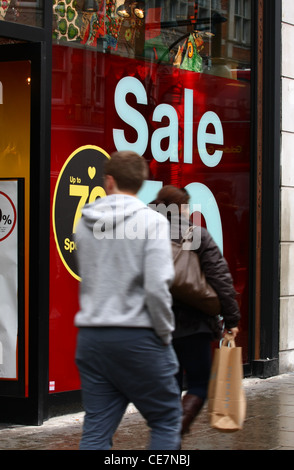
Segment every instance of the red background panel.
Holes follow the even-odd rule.
[[[116,149],[113,140],[113,129],[123,129],[130,144],[138,139],[136,130],[120,119],[115,108],[114,95],[117,84],[123,77],[130,76],[140,81],[146,90],[147,104],[138,104],[135,95],[129,94],[126,102],[143,115],[148,125],[149,141],[144,155],[149,163],[150,171],[149,179],[182,187],[195,182],[204,183],[213,194],[219,208],[223,228],[224,254],[228,261],[232,272],[242,312],[240,342],[243,348],[245,362],[247,358],[248,325],[249,243],[250,136],[250,82],[235,80],[181,70],[173,67],[84,50],[54,46],[53,51],[52,153],[51,158],[51,198],[52,208],[56,183],[64,164],[72,153],[80,147],[88,145],[97,146],[109,154]],[[59,254],[54,237],[52,223],[50,251],[50,327],[49,380],[55,383],[51,391],[58,392],[79,389],[79,379],[74,360],[77,330],[73,324],[75,314],[78,309],[78,280],[68,271]],[[175,108],[178,118],[178,162],[157,162],[151,151],[150,140],[155,129],[169,125],[168,118],[159,123],[152,120],[154,109],[163,102]],[[223,155],[219,164],[214,167],[205,166],[199,155],[197,144],[197,131],[200,119],[208,110],[216,113],[221,121],[224,135]],[[193,164],[183,162],[184,128],[184,89],[193,89]],[[215,147],[209,146],[208,151],[214,153]],[[168,146],[168,140],[161,145]]]

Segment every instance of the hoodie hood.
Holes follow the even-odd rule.
[[[101,231],[107,238],[124,227],[125,222],[126,222],[133,217],[140,211],[148,207],[136,197],[122,194],[114,194],[98,199],[93,203],[85,205],[82,211],[82,215],[85,225],[92,231],[98,232]]]

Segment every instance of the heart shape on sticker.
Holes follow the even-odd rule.
[[[95,177],[96,173],[96,168],[94,167],[88,167],[88,174],[91,179],[93,179]]]

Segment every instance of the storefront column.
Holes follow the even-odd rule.
[[[258,32],[257,64],[256,111],[257,124],[256,141],[256,272],[255,314],[254,337],[254,360],[252,366],[253,375],[263,378],[277,374],[279,370],[279,239],[280,228],[279,226],[280,200],[279,184],[280,178],[280,88],[281,4],[280,0],[260,0],[256,6]]]

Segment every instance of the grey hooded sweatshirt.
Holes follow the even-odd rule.
[[[76,230],[77,254],[78,265],[81,281],[79,297],[80,308],[75,317],[75,326],[80,327],[129,327],[152,328],[166,345],[171,341],[171,334],[174,329],[174,318],[172,310],[172,299],[169,289],[174,277],[169,224],[166,218],[148,207],[136,197],[120,194],[116,194],[97,199],[94,203],[86,205],[82,211],[82,216]]]

